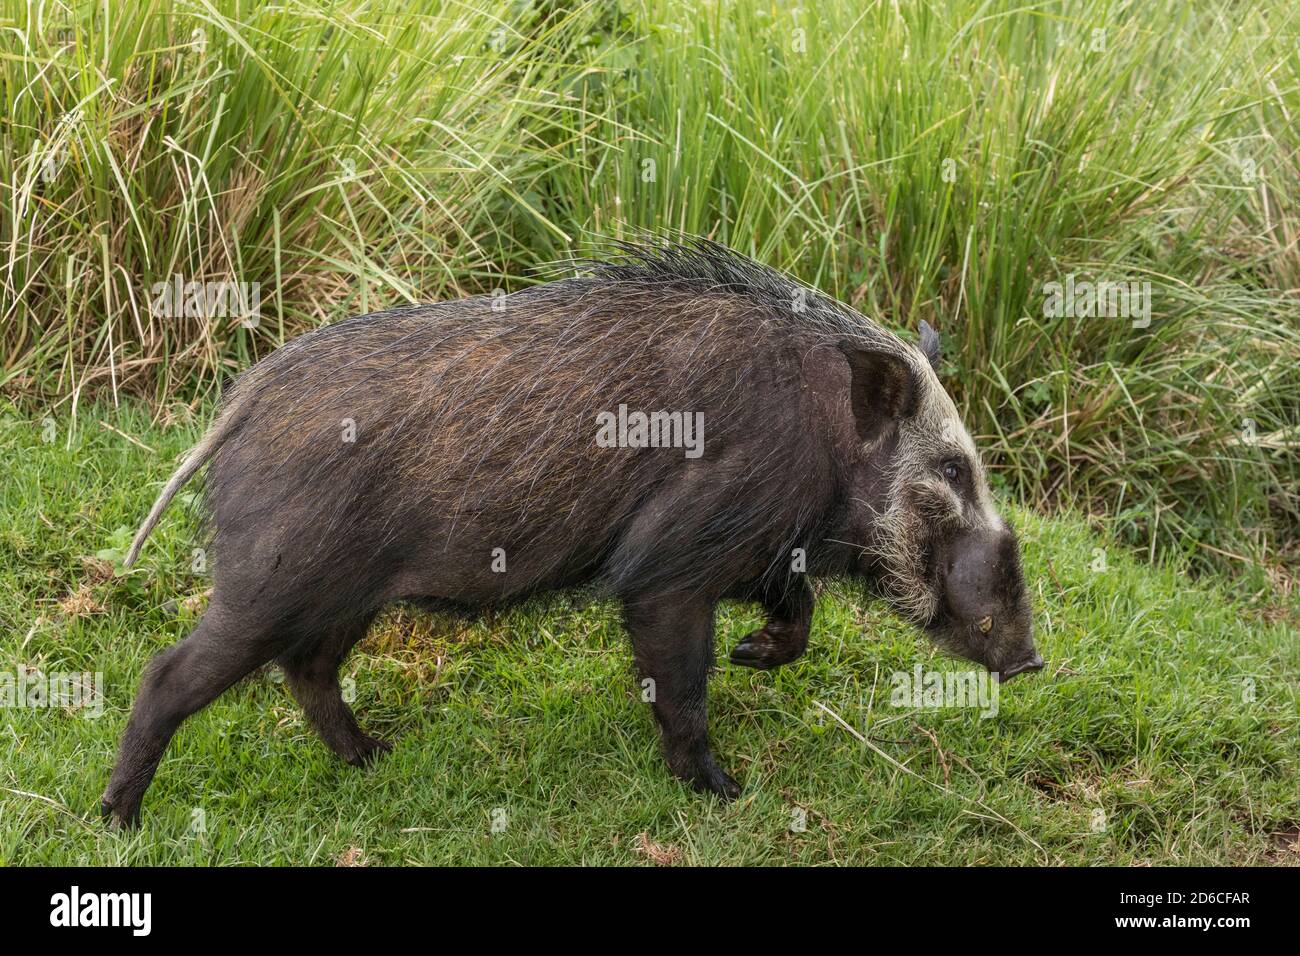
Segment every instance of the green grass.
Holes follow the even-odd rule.
[[[129,402],[120,409],[83,407],[75,430],[66,414],[43,422],[12,409],[0,413],[0,671],[102,671],[108,701],[98,720],[59,708],[3,712],[4,761],[0,761],[0,862],[15,864],[338,863],[647,863],[646,840],[664,860],[686,863],[1295,864],[1300,809],[1296,607],[1246,610],[1206,583],[1190,585],[1179,566],[1139,564],[1076,517],[1049,519],[1016,508],[1047,670],[1004,688],[996,717],[981,720],[974,709],[905,709],[890,705],[891,673],[915,667],[957,669],[883,609],[823,595],[806,658],[769,675],[722,665],[710,685],[716,751],[746,788],[731,806],[692,793],[666,775],[650,715],[639,700],[614,608],[600,606],[517,612],[466,626],[403,611],[390,614],[345,665],[364,727],[396,741],[396,750],[366,772],[347,767],[327,753],[271,671],[255,674],[182,727],[146,799],[144,829],[124,835],[100,827],[96,807],[139,676],[149,657],[191,629],[207,579],[191,570],[192,522],[181,508],[168,513],[134,572],[104,579],[98,562],[115,560],[177,456],[198,434],[197,422],[154,428],[145,409]],[[757,608],[734,605],[721,616],[718,645],[724,652],[759,621]],[[505,808],[506,830],[491,832],[495,809]],[[804,832],[790,830],[798,807],[808,814]],[[149,452],[108,429],[101,420],[151,447]],[[819,704],[869,740],[863,745]]]
[[[132,0],[9,8],[0,15],[0,85],[7,106],[0,143],[0,242],[7,255],[0,287],[5,381],[15,390],[48,397],[127,391],[160,398],[211,391],[224,375],[326,318],[417,298],[460,295],[481,271],[521,253],[517,233],[556,228],[537,207],[535,188],[572,121],[564,90],[577,70],[577,47],[597,21],[587,4],[547,17],[524,10],[500,13],[494,4],[408,3],[397,0],[294,0],[272,5],[228,0]],[[262,289],[262,322],[250,329],[237,319],[153,315],[153,288],[180,273],[185,280],[259,282]]]

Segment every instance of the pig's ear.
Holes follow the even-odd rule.
[[[859,437],[865,442],[874,441],[890,423],[912,414],[915,409],[918,384],[910,366],[904,357],[893,353],[868,349],[856,344],[846,342],[839,345],[848,362],[851,374],[850,401]]]
[[[941,345],[939,333],[926,321],[922,319],[919,326],[921,350],[934,370],[938,373],[941,354]]]

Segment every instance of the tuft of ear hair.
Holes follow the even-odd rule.
[[[920,336],[920,348],[934,370],[938,373],[941,357],[941,345],[939,333],[926,321],[922,319],[919,326]]]
[[[903,357],[889,352],[873,350],[856,343],[845,341],[838,346],[847,360],[851,374],[850,401],[858,435],[863,442],[872,442],[894,421],[911,415],[915,411],[918,385],[911,367]]]

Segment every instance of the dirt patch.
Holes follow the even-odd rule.
[[[93,593],[94,584],[88,582],[83,584],[73,593],[64,597],[58,601],[58,607],[65,617],[74,619],[96,614],[102,613],[107,609],[95,597]]]
[[[337,867],[365,867],[370,865],[364,857],[364,853],[361,848],[353,846],[346,849],[334,860]]]
[[[1283,866],[1300,866],[1300,825],[1293,824],[1268,834],[1271,849],[1264,855],[1270,864]]]
[[[682,854],[680,849],[670,844],[661,844],[651,841],[646,832],[641,832],[634,837],[633,852],[639,854],[647,856],[655,865],[664,866],[675,865],[681,861]]]
[[[91,584],[97,584],[112,579],[115,575],[115,570],[112,562],[90,555],[83,555],[80,559],[87,582]]]

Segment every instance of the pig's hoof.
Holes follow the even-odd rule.
[[[374,763],[381,755],[392,751],[393,745],[388,742],[365,734],[361,734],[349,744],[348,752],[344,754],[344,759],[352,766],[363,767]]]
[[[113,830],[129,830],[136,829],[140,823],[140,808],[138,803],[133,807],[127,808],[119,807],[106,797],[101,799],[100,807],[101,819]]]
[[[730,775],[715,766],[710,774],[695,777],[691,782],[696,789],[702,792],[711,792],[726,801],[734,800],[740,796],[742,788]]]
[[[685,779],[698,791],[712,793],[727,801],[733,800],[741,794],[742,788],[733,778],[720,768],[712,756],[698,760],[695,766],[688,772],[680,775]]]
[[[772,669],[792,662],[802,656],[806,646],[806,640],[799,640],[785,628],[778,628],[769,624],[761,629],[751,632],[731,651],[730,660],[733,664],[763,670]]]

